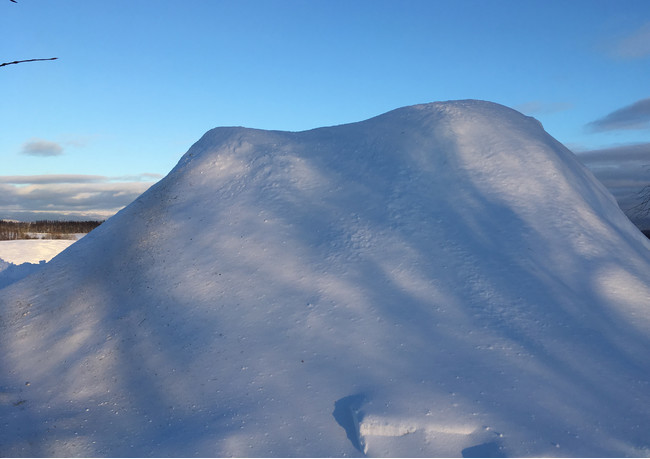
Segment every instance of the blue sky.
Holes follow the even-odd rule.
[[[650,141],[650,2],[618,0],[524,1],[408,0],[404,1],[160,0],[153,1],[35,0],[0,0],[1,63],[22,59],[58,57],[56,61],[0,66],[0,165],[0,218],[29,210],[91,214],[102,209],[109,215],[168,172],[202,133],[216,126],[235,125],[267,129],[300,130],[363,120],[401,106],[443,100],[474,98],[502,103],[539,119],[549,133],[574,150],[613,149]]]

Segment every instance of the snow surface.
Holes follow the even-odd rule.
[[[613,198],[573,154],[546,133],[537,121],[500,105],[478,101],[456,101],[401,108],[363,122],[296,133],[220,127],[205,134],[166,177],[131,204],[31,276],[0,291],[0,454],[15,456],[579,456],[642,456],[650,454],[650,243],[619,210]]]
[[[41,267],[41,264],[23,263],[18,265],[4,261],[5,260],[0,259],[0,289],[1,289],[24,278],[33,273]]]
[[[14,264],[29,263],[38,263],[41,261],[49,261],[55,256],[75,242],[75,240],[58,240],[36,239],[22,240],[0,241],[0,259]]]
[[[64,250],[77,240],[82,238],[85,234],[75,234],[75,240],[50,240],[42,239],[20,240],[0,241],[0,289],[5,287],[22,279],[35,272],[45,263],[49,261],[60,252]]]

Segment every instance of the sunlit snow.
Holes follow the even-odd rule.
[[[36,264],[42,261],[49,262],[52,258],[75,242],[75,240],[59,240],[33,239],[31,240],[20,240],[0,241],[0,259],[15,264],[29,263]]]
[[[0,241],[0,289],[20,280],[33,273],[52,258],[75,242],[75,240],[58,240],[33,239],[29,240],[16,240]],[[78,235],[79,238],[83,235]]]

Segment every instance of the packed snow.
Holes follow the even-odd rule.
[[[195,144],[168,175],[129,206],[27,278],[0,291],[0,454],[12,456],[645,456],[650,455],[650,243],[621,212],[611,194],[535,120],[503,106],[481,101],[454,101],[401,108],[363,122],[300,132],[264,131],[234,127],[212,129]]]

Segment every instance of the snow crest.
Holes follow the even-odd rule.
[[[504,106],[480,101],[453,101],[405,107],[362,122],[301,132],[264,131],[234,127],[212,129],[190,148],[170,174],[126,208],[30,276],[3,289],[0,298],[0,451],[9,456],[584,456],[647,456],[650,410],[650,244],[617,207],[613,198],[565,147],[548,135],[538,122]]]

